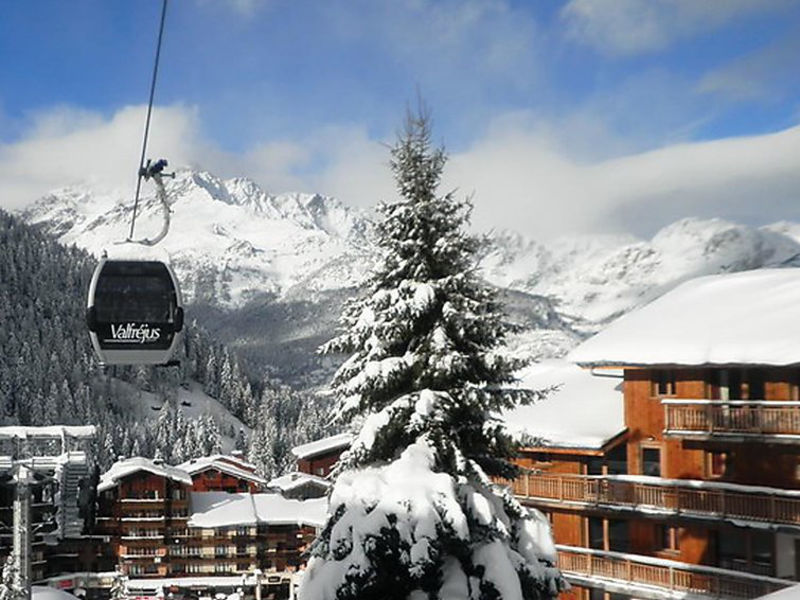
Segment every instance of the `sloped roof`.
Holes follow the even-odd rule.
[[[188,523],[189,527],[212,528],[262,524],[279,525],[294,524],[298,525],[321,526],[325,521],[327,509],[327,499],[323,498],[308,500],[300,500],[288,499],[277,493],[262,493],[258,494],[214,492],[191,492],[191,515]]]
[[[101,492],[114,487],[124,478],[137,472],[144,471],[159,476],[190,485],[192,484],[192,480],[189,474],[182,469],[151,460],[143,457],[135,457],[115,462],[100,478],[98,487],[98,491]]]
[[[353,436],[349,433],[342,433],[304,444],[292,448],[292,452],[295,457],[302,459],[308,458],[334,450],[348,448],[352,442]]]
[[[642,308],[622,317],[572,351],[567,359],[586,366],[687,365],[783,365],[800,364],[800,268],[766,269],[697,278],[684,283]]]
[[[555,386],[560,386],[543,400],[530,405],[519,406],[501,415],[509,431],[523,438],[535,438],[537,446],[589,449],[599,449],[625,430],[622,373],[603,373],[596,375],[576,365],[564,360],[548,360],[529,366],[520,375],[521,387],[532,389],[542,389]]]
[[[269,487],[279,489],[283,491],[288,491],[309,483],[314,484],[327,489],[331,487],[331,482],[321,477],[314,475],[298,471],[294,471],[272,479],[268,484]]]
[[[180,464],[176,467],[182,469],[192,475],[194,475],[211,468],[218,470],[233,476],[251,481],[258,484],[264,485],[268,482],[252,470],[256,467],[244,461],[232,456],[220,455],[219,454],[207,457],[195,458]]]

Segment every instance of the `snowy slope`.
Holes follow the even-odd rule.
[[[208,173],[180,169],[173,180],[167,180],[167,189],[173,212],[170,231],[158,248],[168,254],[181,282],[187,301],[204,300],[235,307],[260,293],[278,295],[311,277],[315,289],[334,289],[359,283],[368,267],[367,220],[334,199],[318,195],[291,194],[270,196],[251,181],[239,178],[223,180]],[[40,223],[64,244],[75,244],[99,256],[105,249],[112,258],[118,254],[128,257],[131,246],[120,247],[116,244],[127,237],[132,210],[130,195],[117,191],[100,192],[87,186],[61,189],[41,198],[22,214],[29,223]],[[135,237],[150,237],[160,230],[162,221],[161,210],[152,189],[147,189],[137,216]]]
[[[190,381],[187,387],[180,386],[178,390],[177,405],[187,419],[194,420],[206,415],[211,416],[219,429],[221,435],[222,453],[230,453],[234,448],[235,438],[229,434],[232,430],[234,434],[242,428],[248,436],[252,430],[244,424],[217,400],[207,395],[200,384],[194,381]],[[155,425],[164,402],[153,393],[135,390],[130,384],[117,380],[116,385],[129,388],[136,391],[135,400],[127,401],[113,400],[120,410],[132,415],[138,422],[149,421]]]

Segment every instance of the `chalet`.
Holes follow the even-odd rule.
[[[162,577],[185,570],[182,550],[188,537],[189,497],[193,482],[187,472],[159,461],[137,457],[116,462],[101,478],[97,490],[97,533],[108,537],[110,541],[105,558],[105,570],[113,570],[117,560],[122,573],[129,576],[141,576]]]
[[[332,484],[329,480],[315,475],[298,471],[294,471],[272,479],[267,486],[287,498],[300,499],[306,499],[319,498],[325,496],[328,492]]]
[[[297,458],[297,471],[318,476],[324,478],[330,473],[334,465],[343,451],[350,447],[353,437],[348,433],[341,433],[292,448],[292,454]]]
[[[246,461],[240,456],[214,455],[212,456],[192,459],[176,466],[188,473],[192,479],[194,491],[218,491],[234,493],[246,492],[255,493],[263,490],[268,482],[256,473],[256,467]]]
[[[97,533],[110,539],[104,558],[103,570],[113,571],[116,567],[135,582],[135,589],[156,589],[160,586],[181,589],[203,590],[236,588],[246,575],[253,586],[263,585],[279,594],[292,582],[292,574],[305,565],[304,552],[325,520],[327,507],[326,498],[303,500],[288,498],[278,493],[260,492],[266,482],[248,468],[248,464],[233,457],[212,456],[195,460],[176,467],[139,457],[118,461],[102,476],[98,488]],[[244,492],[230,492],[231,486]]]
[[[276,493],[246,494],[230,494],[218,492],[192,492],[191,499],[193,513],[188,523],[192,542],[184,549],[193,559],[188,566],[190,574],[241,575],[258,569],[267,574],[295,571],[306,563],[302,555],[315,536],[317,529],[323,525],[326,517],[327,504],[325,498],[303,501],[288,499]]]
[[[567,358],[584,369],[584,374],[534,372],[526,382],[533,387],[547,386],[560,378],[564,384],[552,398],[506,416],[528,438],[519,460],[528,470],[510,485],[520,501],[547,513],[551,521],[562,571],[573,585],[571,598],[662,598],[672,596],[753,598],[800,581],[800,321],[800,269],[779,269],[706,277],[686,282],[645,307],[622,318],[574,350]]]

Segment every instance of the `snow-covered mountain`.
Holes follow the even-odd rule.
[[[800,266],[800,226],[788,222],[756,228],[717,219],[704,220],[687,218],[663,228],[649,241],[632,237],[600,235],[561,238],[545,245],[512,233],[497,234],[495,248],[483,258],[484,271],[488,280],[499,286],[546,297],[553,300],[555,311],[580,332],[592,333],[633,308],[649,302],[683,281],[703,275],[771,267]]]
[[[368,219],[330,197],[301,194],[269,195],[250,180],[239,178],[223,180],[205,172],[179,170],[174,180],[165,180],[173,214],[169,233],[156,250],[119,242],[127,237],[132,211],[131,195],[116,191],[99,192],[88,186],[72,187],[57,190],[40,199],[22,214],[29,223],[38,223],[65,244],[75,244],[99,256],[106,250],[110,256],[127,256],[137,252],[147,255],[159,252],[168,257],[176,271],[188,301],[199,300],[230,307],[239,307],[260,294],[280,297],[299,283],[307,291],[317,291],[358,285],[369,265]],[[152,189],[140,200],[135,237],[148,237],[159,231],[162,223],[161,208]]]
[[[250,180],[239,178],[223,180],[205,172],[182,170],[167,185],[173,212],[171,231],[158,248],[173,263],[187,299],[205,305],[204,324],[213,330],[213,323],[224,323],[216,333],[224,340],[252,351],[272,365],[285,360],[295,378],[298,368],[305,373],[315,369],[314,348],[331,336],[343,301],[363,280],[376,258],[369,218],[331,197],[299,194],[269,195]],[[511,315],[529,330],[513,341],[518,350],[538,358],[563,354],[580,340],[626,312],[648,302],[686,279],[707,274],[779,266],[800,266],[800,225],[787,222],[756,228],[716,219],[705,220],[686,218],[664,228],[647,241],[630,235],[590,235],[566,237],[543,243],[509,231],[496,234],[481,261],[486,279],[504,290]],[[28,222],[38,223],[65,244],[75,244],[98,255],[106,249],[112,257],[125,247],[114,244],[127,236],[132,208],[130,196],[119,192],[99,192],[85,185],[57,190],[34,203],[22,215]],[[161,228],[160,207],[152,192],[141,202],[136,236],[150,236]]]

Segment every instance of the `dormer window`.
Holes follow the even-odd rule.
[[[675,370],[670,370],[659,369],[652,371],[651,382],[651,396],[674,396],[676,393],[676,385]]]

